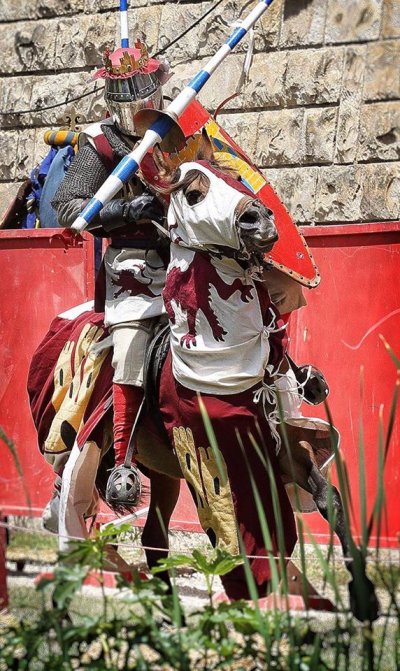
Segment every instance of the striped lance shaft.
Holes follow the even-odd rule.
[[[146,132],[142,140],[135,149],[123,158],[81,213],[72,226],[74,232],[81,232],[88,226],[105,205],[113,198],[138,170],[141,162],[149,150],[162,141],[174,124],[173,118],[179,118],[200,91],[217,68],[225,58],[242,39],[271,4],[273,0],[261,0],[234,31],[224,44],[210,60],[168,106],[164,112],[168,113],[159,117]]]
[[[121,43],[121,48],[129,48],[129,40],[128,17],[128,0],[120,0],[120,21]]]

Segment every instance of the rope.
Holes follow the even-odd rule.
[[[75,97],[69,98],[68,95],[64,101],[40,108],[36,108],[21,110],[14,110],[0,111],[0,116],[15,115],[29,114],[34,112],[35,113],[53,109],[75,102],[100,91],[104,90],[105,86],[96,87],[90,91]],[[164,47],[154,54],[151,58],[156,58],[164,53],[198,25],[225,0],[217,0],[217,2],[188,27]]]
[[[281,416],[278,399],[279,390],[276,386],[274,380],[270,385],[263,381],[260,387],[253,392],[253,403],[258,404],[261,402],[264,415],[267,421],[276,444],[276,454],[278,454],[281,448],[281,437],[277,429],[279,424],[286,419],[285,414]],[[269,311],[271,315],[270,323],[264,328],[269,337],[270,334],[277,333],[286,329],[287,323],[279,327],[275,324],[277,316],[273,309],[269,306]],[[271,378],[284,378],[286,374],[279,374],[279,364],[276,370],[272,370],[272,366],[267,366],[267,370]]]
[[[26,114],[34,112],[40,112],[52,109],[63,106],[76,101],[84,98],[95,93],[104,89],[106,87],[102,86],[103,87],[96,87],[92,90],[86,93],[76,97],[69,98],[68,96],[64,101],[50,105],[45,107],[13,111],[15,110],[1,111],[0,116],[14,115],[21,114]]]
[[[40,533],[46,536],[53,535],[48,532],[43,530],[34,530],[24,527],[3,522],[0,521],[0,527],[11,529],[27,531],[33,533]],[[393,611],[393,603],[389,602],[392,610],[386,610],[378,615],[380,620],[385,619],[387,623],[392,623],[397,624],[397,618]],[[137,545],[126,543],[118,543],[118,546],[128,548],[142,550],[161,551],[165,552],[166,548],[161,548],[142,545]],[[351,609],[348,607],[339,607],[339,604],[342,605],[342,599],[341,597],[339,603],[335,606],[337,614],[351,614]],[[330,562],[335,567],[336,561],[342,561],[346,563],[353,561],[349,558],[343,558],[336,557],[334,553],[330,553]],[[259,555],[240,555],[249,559],[271,559],[271,556]],[[387,566],[397,566],[397,562],[391,561],[384,564]],[[326,593],[326,585],[330,585],[325,580],[323,589],[321,590],[322,594]],[[170,557],[174,557],[179,553],[168,552]],[[369,558],[365,558],[367,564],[372,562],[373,557]],[[284,556],[283,559],[288,561],[293,558]],[[70,540],[75,540],[79,541],[83,538],[70,538]],[[275,556],[273,558],[278,560],[283,558]],[[304,576],[307,580],[307,575],[305,572]],[[181,571],[185,566],[180,566]],[[193,570],[191,566],[186,568]],[[111,571],[104,571],[105,574]],[[18,560],[9,560],[13,562]],[[180,551],[179,555],[183,554]],[[307,605],[305,610],[308,610]],[[375,559],[376,562],[376,554]]]
[[[53,537],[56,535],[43,529],[29,529],[23,526],[22,526],[0,521],[0,527],[7,528],[5,529],[27,532],[33,534],[39,534],[43,536],[55,538]],[[156,547],[140,544],[118,541],[118,547],[134,550],[146,550],[162,552],[168,549],[164,547]],[[251,560],[256,559],[263,559],[268,560],[272,558],[276,560],[280,560],[282,559],[286,561],[292,560],[291,556],[272,555],[272,550],[270,555],[258,555],[242,554],[238,556]],[[338,557],[332,554],[330,559],[335,564],[337,560],[346,563],[353,561],[352,558]],[[69,541],[79,541],[86,540],[81,537],[61,535],[57,534],[57,538],[63,538]],[[169,552],[169,556],[181,555],[183,552]],[[375,559],[375,556],[368,557],[367,555],[366,561],[370,563]],[[397,562],[387,562],[390,564],[397,565]],[[173,529],[168,530],[173,531]]]
[[[155,53],[153,57],[159,56],[166,52],[166,51],[194,28],[211,13],[225,0],[218,0],[215,4],[202,15],[190,26],[181,33],[173,40],[169,43],[162,49]]]

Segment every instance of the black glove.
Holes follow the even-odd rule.
[[[128,224],[134,224],[142,220],[154,220],[161,224],[165,218],[164,208],[161,202],[153,195],[149,193],[144,193],[134,198],[130,201],[119,199],[112,200],[103,207],[93,224],[89,229],[93,234],[101,234],[96,231],[103,229],[107,234]]]

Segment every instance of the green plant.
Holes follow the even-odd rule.
[[[349,611],[343,578],[346,574],[342,567],[338,571],[332,537],[326,553],[310,535],[312,551],[318,565],[320,582],[334,597],[339,611],[324,620],[307,611],[301,618],[279,610],[263,611],[258,604],[256,587],[246,554],[234,558],[221,549],[207,555],[196,550],[189,554],[175,554],[159,563],[147,581],[136,571],[130,578],[119,576],[117,592],[109,597],[104,586],[103,566],[109,545],[118,544],[130,527],[108,527],[93,538],[73,544],[69,552],[59,556],[53,575],[41,581],[36,594],[41,598],[36,617],[0,619],[0,670],[63,671],[132,669],[142,671],[241,670],[292,671],[397,671],[400,667],[400,620],[399,567],[387,559],[381,559],[379,542],[372,556],[369,547],[372,531],[379,540],[385,508],[384,469],[393,434],[399,390],[397,382],[386,429],[380,412],[377,466],[377,492],[369,516],[367,511],[366,478],[363,429],[360,421],[359,449],[360,542],[353,538],[354,500],[345,463],[334,444],[336,469],[344,508],[344,518],[350,545],[350,559],[354,562],[353,589],[363,608],[366,564],[369,578],[379,587],[384,617],[375,624],[367,620],[361,624],[356,622]],[[214,604],[212,596],[216,578],[235,568],[239,563],[243,563],[249,591],[255,601]],[[204,575],[207,592],[207,603],[200,611],[184,612],[175,577],[181,567]],[[275,514],[280,531],[278,542],[282,554],[278,562],[270,553],[272,587],[285,595],[288,587],[283,558],[283,523],[276,505]],[[101,588],[97,609],[82,613],[80,592],[88,571],[95,571]],[[269,530],[255,482],[250,473],[256,509],[263,531],[265,547],[271,547]],[[309,550],[304,541],[302,530],[308,528],[304,521],[300,524],[298,555],[305,578],[310,573]],[[204,420],[217,465],[219,453],[210,422],[204,413]],[[332,528],[336,522],[331,489],[328,498],[328,518]],[[274,488],[273,475],[265,462],[266,482]],[[172,587],[168,587],[157,575],[170,573]],[[387,350],[399,370],[400,362],[386,342]],[[259,450],[257,437],[253,437],[254,450]]]
[[[274,610],[265,613],[246,602],[213,604],[212,595],[214,578],[232,569],[241,559],[218,550],[207,557],[197,551],[190,555],[177,555],[163,561],[148,581],[136,573],[131,580],[119,577],[117,594],[110,597],[103,590],[97,613],[81,613],[77,598],[87,572],[96,569],[100,585],[105,582],[100,564],[109,544],[118,542],[120,531],[109,527],[92,539],[75,544],[67,554],[61,556],[53,576],[41,581],[37,589],[42,598],[38,617],[27,622],[22,619],[3,624],[0,630],[0,669],[53,670],[90,669],[94,671],[129,669],[160,671],[172,670],[257,669],[280,671],[334,671],[351,668],[357,671],[366,667],[362,654],[367,634],[349,615],[335,614],[327,623],[308,615],[302,619]],[[183,566],[205,575],[209,603],[199,611],[185,614],[173,580],[172,592],[156,573],[168,570],[173,573]],[[399,654],[397,640],[400,618],[397,614],[397,625],[387,621],[373,632],[372,643],[377,650],[373,670],[395,671]]]

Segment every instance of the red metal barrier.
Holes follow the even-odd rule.
[[[0,265],[1,269],[0,310],[2,327],[0,334],[0,425],[8,437],[13,441],[24,476],[22,481],[9,449],[0,440],[1,456],[0,483],[0,507],[4,514],[39,514],[49,497],[53,480],[52,469],[46,465],[38,451],[35,433],[30,413],[26,388],[27,375],[32,355],[56,314],[73,306],[91,299],[94,291],[94,264],[93,237],[88,234],[74,238],[67,230],[64,235],[59,229],[37,230],[9,230],[0,232]]]
[[[322,276],[319,287],[307,293],[308,306],[293,315],[291,327],[291,353],[297,363],[312,363],[323,369],[331,388],[329,405],[342,438],[341,449],[348,467],[355,512],[355,530],[359,530],[359,422],[362,417],[364,436],[368,511],[371,511],[377,487],[379,406],[384,405],[383,417],[386,429],[397,376],[396,369],[378,335],[382,334],[400,357],[400,223],[342,226],[328,226],[305,229],[305,234]],[[386,516],[383,520],[381,544],[393,547],[398,544],[400,532],[400,507],[398,503],[400,479],[400,421],[397,416],[385,474]],[[321,542],[328,539],[327,526],[319,515],[313,514],[304,518]],[[306,413],[324,417],[324,409],[307,407]],[[360,402],[360,371],[363,367],[363,398]]]
[[[322,368],[331,386],[330,405],[336,424],[342,433],[342,451],[348,464],[352,488],[357,502],[358,462],[358,423],[360,414],[359,379],[361,364],[365,370],[363,409],[366,452],[368,504],[371,508],[376,484],[378,419],[379,405],[384,402],[386,421],[397,373],[378,336],[381,332],[399,355],[400,307],[399,265],[400,243],[400,223],[341,226],[322,226],[303,230],[322,275],[321,286],[307,293],[308,306],[292,316],[291,333],[291,352],[297,362],[310,362]],[[53,475],[36,449],[36,439],[30,417],[25,388],[30,357],[52,319],[57,313],[91,297],[93,289],[93,264],[92,245],[85,239],[66,247],[54,231],[17,232],[0,232],[0,261],[2,270],[1,309],[3,322],[7,327],[0,336],[0,348],[4,379],[0,385],[0,424],[14,440],[24,471],[32,503],[30,514],[39,514],[49,497]],[[391,451],[388,458],[386,481],[387,517],[384,524],[382,544],[395,546],[400,529],[400,513],[398,497],[400,475],[399,424],[397,420]],[[10,458],[1,446],[0,503],[4,513],[29,514],[21,481]],[[200,531],[195,509],[187,488],[182,485],[182,495],[173,516],[173,529]],[[328,540],[327,525],[314,513],[305,518],[320,541]],[[308,408],[307,413],[325,417],[321,408]],[[355,514],[360,514],[356,503]]]

